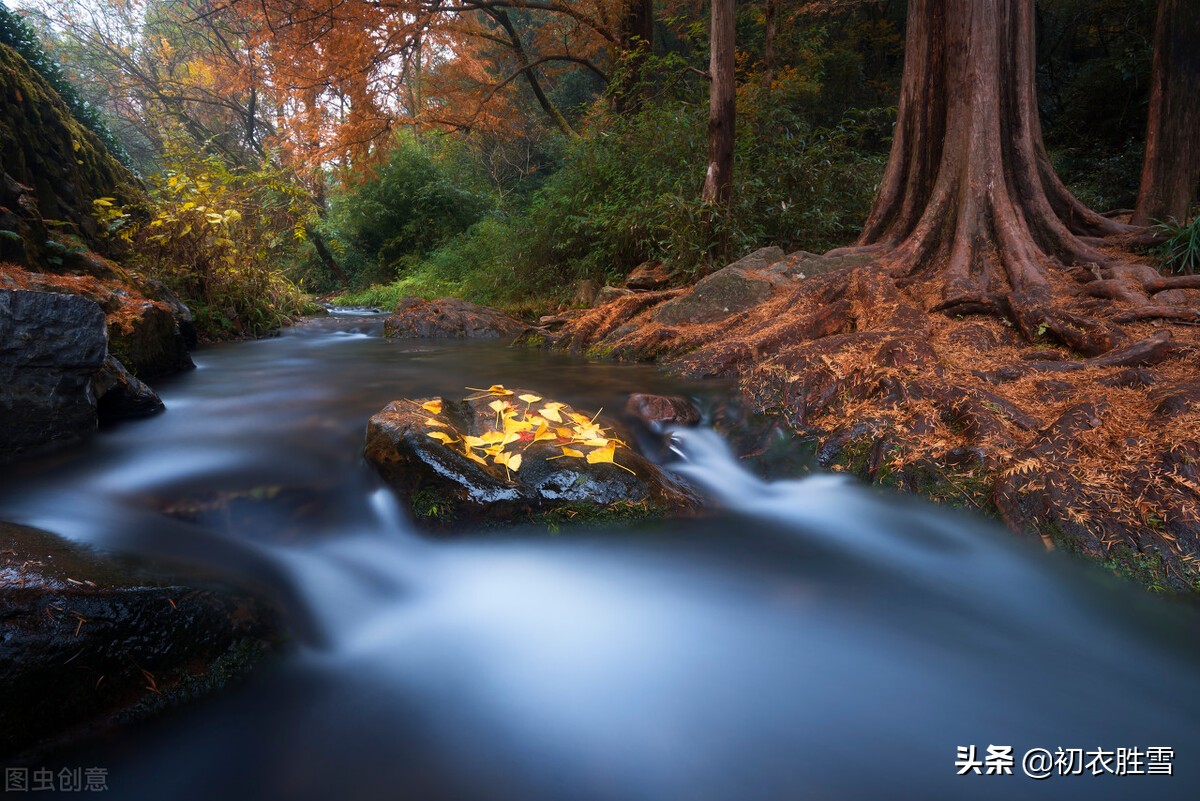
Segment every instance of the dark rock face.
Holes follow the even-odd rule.
[[[93,377],[92,386],[94,395],[97,400],[97,411],[100,422],[105,422],[149,416],[164,410],[164,404],[156,393],[152,389],[132,375],[119,360],[109,355],[104,361],[103,368]]]
[[[716,322],[757,305],[771,296],[773,292],[773,281],[733,266],[715,272],[698,282],[689,294],[661,305],[652,313],[652,319],[666,325],[675,325]]]
[[[194,368],[185,340],[172,313],[159,304],[147,301],[137,305],[136,314],[126,325],[117,324],[113,327],[109,347],[112,354],[117,357],[140,379],[151,379],[170,375]]]
[[[413,338],[513,339],[523,333],[529,327],[524,323],[498,310],[455,299],[441,299],[434,301],[427,301],[417,298],[407,298],[400,301],[392,315],[385,321],[384,332],[385,337]]]
[[[0,522],[0,682],[6,697],[0,708],[0,754],[9,754],[60,738],[73,729],[97,725],[172,702],[240,672],[278,636],[275,614],[254,598],[149,581],[72,543],[35,529]]]
[[[519,469],[511,472],[487,457],[482,464],[465,456],[462,436],[479,437],[496,428],[497,412],[488,405],[498,398],[489,396],[460,402],[441,399],[442,409],[436,418],[447,427],[431,427],[427,422],[431,414],[420,406],[427,401],[395,401],[368,421],[365,456],[408,504],[419,521],[435,528],[451,528],[468,523],[539,522],[560,513],[566,518],[595,519],[610,516],[653,516],[685,511],[699,505],[696,497],[655,465],[625,446],[616,451],[617,464],[562,457],[562,440],[534,441],[531,437],[507,446],[522,457]],[[449,445],[430,437],[430,432],[442,432],[458,441]],[[565,405],[560,411],[566,425],[573,410]],[[524,407],[516,398],[527,392],[517,389],[511,403]],[[563,424],[549,423],[551,431]],[[580,451],[592,449],[580,444]]]
[[[96,401],[91,389],[92,376],[104,363],[106,344],[104,312],[94,303],[79,296],[54,293],[0,290],[0,420],[0,458],[38,445],[72,441],[94,430],[96,426]]]

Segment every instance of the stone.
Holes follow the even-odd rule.
[[[137,377],[144,380],[167,376],[195,368],[183,336],[173,314],[164,304],[151,301],[129,303],[129,313],[111,325],[109,350]]]
[[[73,442],[95,430],[97,424],[96,401],[91,388],[92,377],[104,362],[106,351],[105,317],[103,311],[93,302],[78,296],[58,293],[0,290],[0,421],[0,460],[40,446]]]
[[[618,299],[634,294],[633,290],[619,287],[607,286],[601,288],[596,297],[594,306],[598,307]]]
[[[727,266],[743,270],[760,270],[765,269],[784,259],[785,255],[784,251],[776,246],[769,246],[758,249]]]
[[[643,263],[634,269],[625,279],[625,288],[637,291],[654,291],[663,289],[670,285],[676,276],[663,263],[655,261],[649,261]]]
[[[456,299],[443,299],[428,301],[418,298],[406,298],[401,300],[384,324],[384,336],[395,338],[455,338],[478,339],[513,339],[525,332],[528,327],[525,323],[496,309],[478,305]]]
[[[692,426],[698,425],[701,419],[700,413],[691,401],[680,396],[669,396],[635,393],[630,396],[625,407],[626,414],[653,428],[669,425]]]
[[[92,379],[92,389],[97,401],[97,412],[100,422],[112,422],[118,420],[150,416],[164,410],[165,406],[155,391],[132,375],[119,360],[112,356],[108,356],[99,372]]]
[[[771,297],[774,288],[772,280],[736,267],[727,267],[706,277],[696,284],[690,293],[662,304],[653,311],[651,316],[654,321],[667,325],[703,324],[722,320],[753,307]]]
[[[277,614],[263,602],[246,594],[191,587],[147,577],[81,546],[37,529],[0,522],[0,631],[4,632],[0,655],[0,683],[6,694],[0,709],[0,754],[56,742],[80,728],[96,727],[170,702],[227,677],[248,667],[281,636]]]
[[[587,308],[593,306],[597,295],[601,287],[597,282],[591,279],[584,279],[575,283],[573,294],[569,305],[573,307]]]
[[[614,463],[589,463],[586,458],[564,457],[559,438],[534,442],[531,435],[508,448],[523,457],[518,470],[512,472],[489,458],[484,465],[465,456],[462,436],[481,436],[496,429],[497,412],[488,405],[499,399],[511,401],[524,415],[527,407],[518,396],[539,393],[516,389],[513,395],[502,398],[488,394],[471,400],[428,399],[395,401],[371,418],[367,427],[365,457],[408,504],[418,521],[431,528],[446,529],[471,524],[541,522],[562,515],[566,519],[665,515],[687,511],[700,504],[695,495],[667,473],[629,447],[617,447]],[[442,402],[436,418],[444,427],[429,426],[430,413],[421,405],[434,400]],[[572,425],[568,416],[576,410],[564,405],[560,413],[565,423],[546,422],[549,429]],[[429,436],[431,432],[444,434],[459,442],[446,444]],[[595,447],[578,443],[571,446],[590,453]],[[533,415],[548,399],[533,404]]]
[[[769,267],[769,272],[795,280],[802,280],[809,277],[867,265],[875,262],[878,258],[878,254],[866,253],[837,254],[835,250],[829,255],[816,254],[805,251],[798,251],[786,256]]]

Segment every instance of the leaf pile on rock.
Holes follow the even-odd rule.
[[[494,385],[458,401],[436,398],[396,400],[369,420],[365,456],[408,503],[415,517],[428,526],[445,529],[468,523],[545,522],[657,516],[685,510],[697,505],[697,497],[658,467],[637,453],[599,419],[599,412],[589,415],[533,391]]]

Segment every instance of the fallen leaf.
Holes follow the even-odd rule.
[[[458,441],[447,433],[439,431],[430,432],[426,435],[431,438],[439,441],[447,445]]]
[[[443,402],[439,399],[427,402],[421,405],[421,408],[432,414],[440,414],[442,410]]]

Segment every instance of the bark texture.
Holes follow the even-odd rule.
[[[1200,194],[1200,0],[1161,0],[1157,19],[1146,147],[1137,206],[1132,222],[1139,225],[1150,225],[1156,220],[1187,220],[1191,204]]]
[[[726,206],[731,200],[735,133],[735,17],[733,0],[712,0],[710,72],[710,109],[708,131],[708,166],[702,192],[702,200]]]

